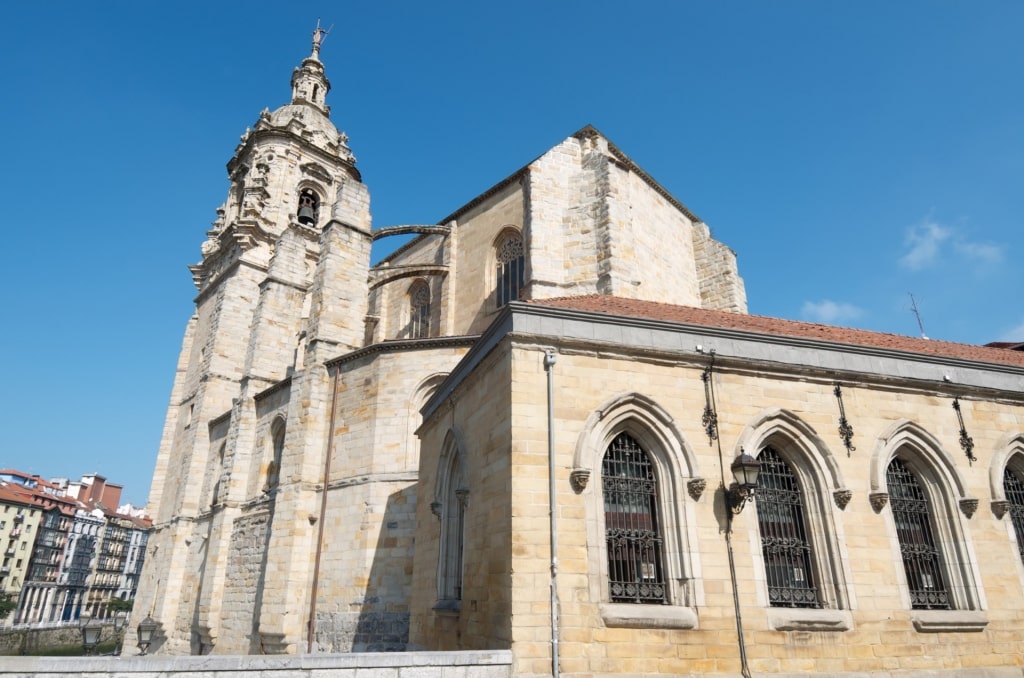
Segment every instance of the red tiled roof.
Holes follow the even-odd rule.
[[[1024,367],[1024,352],[981,346],[934,340],[762,316],[676,305],[604,295],[584,296],[531,300],[530,304],[588,312],[731,329],[767,335],[814,339],[855,346],[881,348],[935,356]]]

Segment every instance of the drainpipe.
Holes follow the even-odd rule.
[[[318,589],[318,581],[324,535],[328,488],[333,450],[338,384],[338,376],[341,368],[336,367],[331,383],[332,387],[331,409],[326,456],[321,494],[321,503],[318,521],[318,533],[316,545],[309,614],[307,654],[312,654],[316,627],[316,605]]]
[[[752,678],[748,664],[738,588],[738,583],[735,566],[735,560],[732,540],[734,516],[724,470],[724,457],[717,425],[717,407],[713,379],[713,371],[715,360],[715,349],[709,349],[710,360],[705,372],[711,409],[714,435],[719,459],[721,484],[723,492],[726,516],[726,530],[725,534],[734,607],[738,646],[741,664],[741,675],[745,678]],[[698,351],[702,351],[698,346]]]
[[[549,488],[550,528],[550,569],[551,573],[550,586],[551,635],[552,671],[553,678],[559,678],[559,650],[557,571],[557,541],[555,472],[553,394],[553,370],[556,360],[555,352],[549,349],[545,351],[543,364],[547,374],[547,403]]]

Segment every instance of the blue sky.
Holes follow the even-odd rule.
[[[607,2],[426,3],[254,2],[15,3],[5,8],[0,28],[0,110],[5,158],[0,185],[4,226],[5,320],[0,346],[6,380],[0,408],[0,464],[51,477],[97,472],[125,486],[124,499],[146,502],[181,338],[195,291],[188,272],[228,187],[225,166],[240,136],[262,110],[287,103],[291,70],[306,56],[317,16],[333,27],[321,55],[332,83],[332,118],[347,134],[372,197],[374,224],[433,223],[586,124],[593,124],[707,223],[737,253],[752,313],[917,335],[908,292],[914,293],[928,337],[970,343],[1024,339],[1024,308],[1012,291],[1021,287],[1024,150],[1024,2]]]

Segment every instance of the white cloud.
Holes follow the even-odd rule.
[[[969,262],[984,265],[991,265],[1001,262],[1004,257],[1003,247],[992,243],[971,241],[965,237],[952,227],[944,226],[932,221],[925,221],[907,229],[905,240],[906,250],[899,260],[901,266],[912,271],[919,271],[937,264],[948,251],[964,262]]]
[[[837,324],[851,321],[863,315],[863,309],[848,303],[823,300],[819,302],[806,301],[802,304],[801,315],[805,319],[826,324]]]
[[[1003,251],[999,246],[988,243],[975,243],[963,241],[955,243],[955,249],[967,258],[983,263],[993,264],[1002,261],[1003,257]]]
[[[909,249],[899,260],[902,266],[915,271],[923,269],[937,261],[942,243],[949,238],[952,233],[951,229],[943,227],[938,224],[930,222],[926,222],[909,228],[905,241]]]

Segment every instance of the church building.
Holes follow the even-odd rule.
[[[230,188],[194,267],[195,311],[187,323],[148,505],[154,524],[135,609],[160,624],[153,654],[291,654],[413,650],[512,649],[516,676],[880,674],[927,669],[934,675],[1019,675],[1024,658],[1024,353],[749,315],[735,254],[690,210],[595,128],[585,127],[436,223],[373,227],[369,196],[344,134],[331,122],[319,28],[310,54],[292,74],[290,103],[261,113],[228,162]],[[372,242],[409,233],[415,238],[372,266]]]

